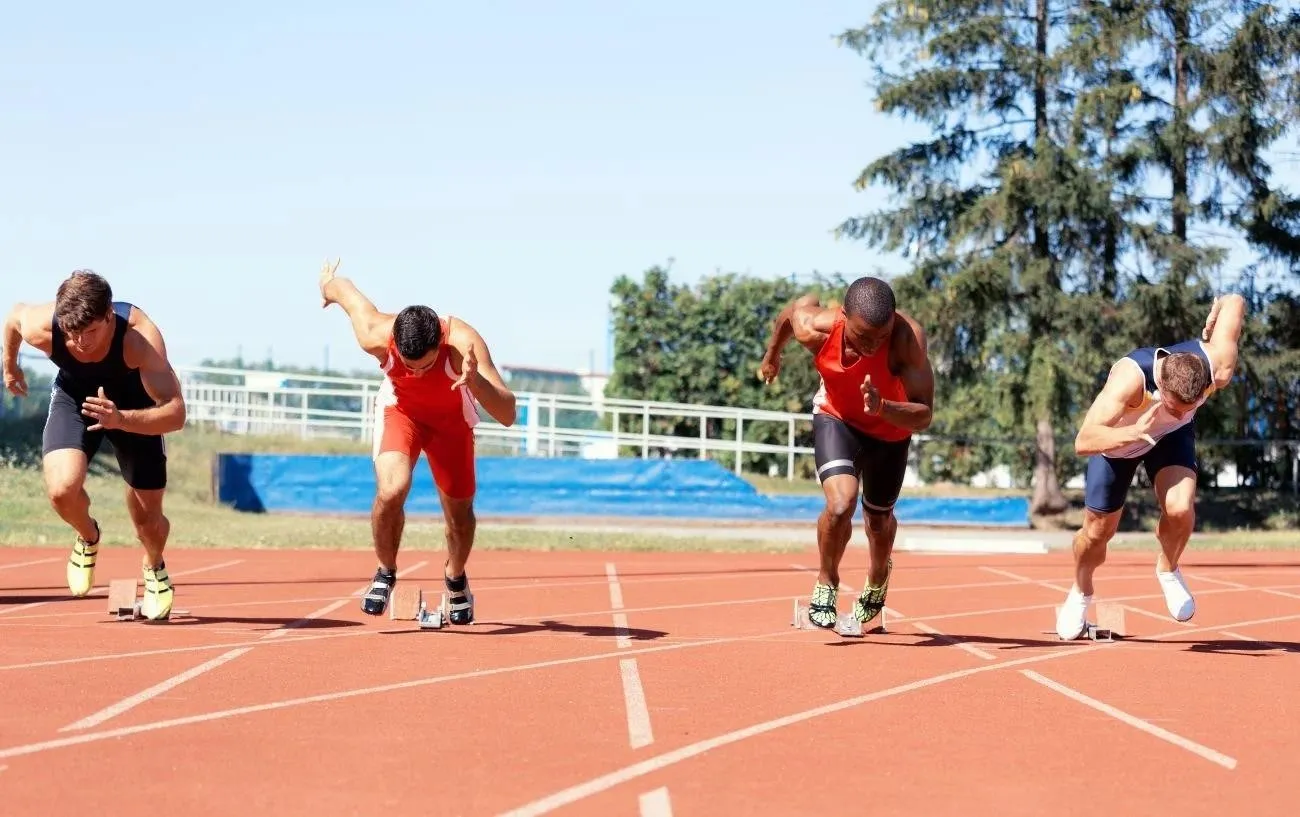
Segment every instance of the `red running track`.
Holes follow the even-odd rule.
[[[886,634],[853,639],[790,627],[792,600],[811,590],[814,554],[476,553],[470,564],[479,622],[435,632],[360,613],[358,594],[374,567],[368,553],[174,550],[169,561],[187,617],[156,625],[108,620],[103,587],[86,599],[70,599],[63,584],[63,549],[0,549],[0,800],[8,814],[78,815],[155,809],[165,815],[369,815],[396,809],[412,814],[543,815],[871,814],[876,815],[1294,814],[1292,782],[1300,764],[1300,560],[1287,553],[1194,553],[1183,564],[1199,608],[1186,626],[1169,619],[1152,572],[1153,554],[1113,554],[1098,577],[1099,597],[1127,603],[1129,637],[1113,644],[1060,643],[1052,633],[1054,608],[1069,580],[1068,555],[948,557],[897,553],[888,606],[899,614]],[[437,590],[441,554],[404,553],[405,580]],[[136,550],[104,549],[96,583],[137,574]],[[846,581],[861,580],[862,554],[852,551]]]

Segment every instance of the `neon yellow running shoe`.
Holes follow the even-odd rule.
[[[824,628],[831,628],[837,623],[837,605],[838,588],[820,583],[816,583],[813,590],[808,611],[808,620],[816,626]]]
[[[885,606],[887,591],[890,577],[892,573],[892,557],[887,562],[887,570],[884,582],[879,586],[868,585],[863,591],[854,604],[853,613],[854,617],[864,624],[878,616]]]
[[[92,589],[99,542],[103,538],[96,520],[96,539],[94,543],[88,543],[79,534],[74,543],[66,568],[67,586],[74,597],[85,597]]]
[[[164,620],[169,618],[172,608],[174,592],[170,578],[164,563],[155,568],[144,566],[142,570],[144,579],[144,588],[141,603],[141,615],[147,620]]]

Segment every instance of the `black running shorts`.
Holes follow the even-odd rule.
[[[911,437],[896,441],[884,441],[868,435],[827,414],[817,413],[813,418],[815,463],[819,482],[840,474],[853,475],[860,480],[864,511],[882,513],[891,510],[897,501],[905,478]]]
[[[165,444],[162,436],[150,436],[115,430],[86,430],[96,421],[81,414],[81,406],[74,397],[55,386],[51,391],[49,410],[43,434],[43,455],[61,449],[80,449],[85,453],[88,463],[94,458],[106,436],[111,444],[125,482],[133,488],[140,490],[160,490],[166,487],[167,478]]]

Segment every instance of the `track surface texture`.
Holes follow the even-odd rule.
[[[1295,814],[1293,783],[1300,765],[1300,562],[1294,553],[1195,553],[1194,541],[1182,567],[1199,604],[1192,622],[1172,621],[1153,575],[1154,553],[1113,553],[1098,575],[1098,599],[1126,604],[1126,637],[1112,643],[1060,642],[1053,633],[1054,609],[1072,580],[1068,554],[979,556],[895,554],[888,632],[857,639],[791,627],[793,599],[808,600],[817,554],[478,552],[469,563],[478,621],[437,631],[360,612],[360,595],[375,567],[366,553],[174,550],[168,554],[182,616],[163,624],[111,620],[106,611],[107,582],[139,575],[138,550],[103,549],[92,596],[72,600],[63,583],[65,549],[12,548],[0,551],[0,803],[9,815],[125,814],[159,806],[174,815],[368,815],[382,813],[477,815],[997,815]],[[401,557],[402,582],[441,593],[441,554],[418,551]],[[848,611],[865,572],[865,553],[848,552],[840,611]]]

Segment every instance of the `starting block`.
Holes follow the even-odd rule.
[[[1126,631],[1124,606],[1115,603],[1097,602],[1095,606],[1097,623],[1087,622],[1084,630],[1080,637],[1095,641],[1113,641],[1124,636]],[[1061,606],[1057,605],[1055,613],[1059,616]]]
[[[144,620],[141,611],[141,602],[138,595],[139,587],[139,579],[119,579],[110,581],[108,595],[108,613],[118,621],[131,620]],[[189,616],[188,611],[173,609],[167,618],[177,616]]]
[[[885,617],[887,613],[882,609],[873,626],[864,632],[863,625],[850,613],[842,613],[838,615],[833,629],[839,635],[845,637],[863,637],[865,632],[878,633],[887,633]],[[807,630],[826,630],[810,622],[808,616],[809,608],[802,605],[800,599],[795,598],[792,624],[796,629]]]
[[[390,605],[390,620],[416,620],[421,629],[441,629],[447,622],[448,601],[446,592],[442,593],[439,605],[431,611],[427,608],[422,589],[417,586],[400,586],[395,589]]]

